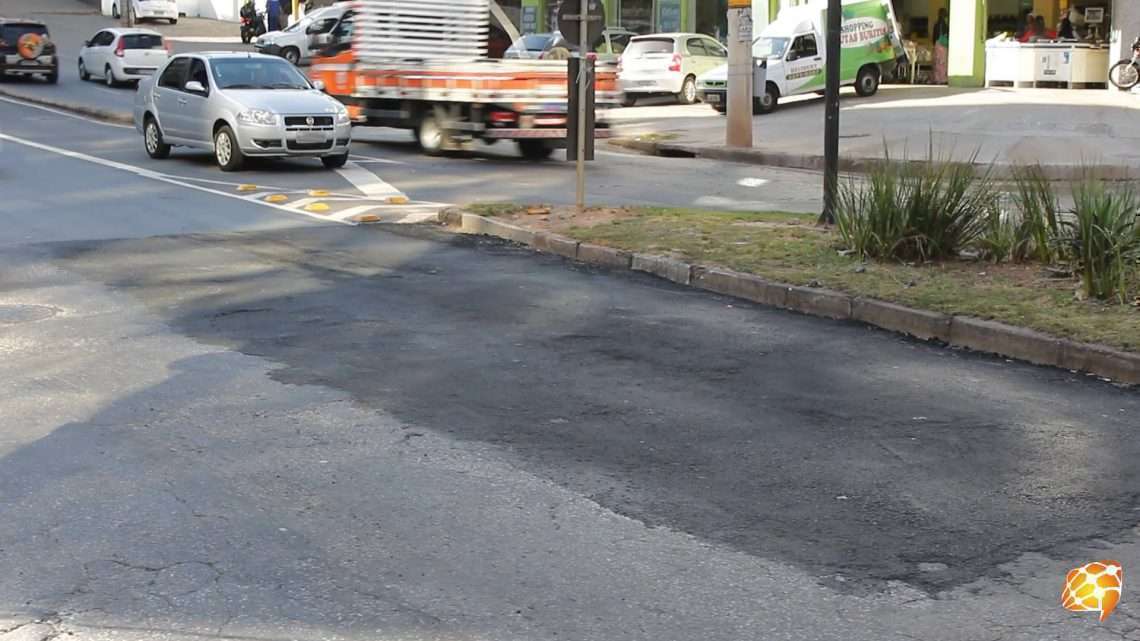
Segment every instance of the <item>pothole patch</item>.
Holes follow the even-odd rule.
[[[43,320],[54,316],[60,313],[60,309],[52,306],[24,304],[0,304],[0,325],[7,325],[25,323]]]

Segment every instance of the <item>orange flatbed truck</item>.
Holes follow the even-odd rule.
[[[325,52],[314,60],[309,72],[312,79],[323,83],[326,92],[345,103],[356,124],[411,129],[422,150],[428,154],[468,148],[475,141],[514,140],[525,158],[538,160],[548,157],[554,149],[566,147],[568,90],[567,60],[486,59],[490,0],[358,0],[341,24],[319,44]],[[595,71],[595,103],[601,108],[620,102],[615,63],[598,62]],[[608,125],[599,119],[596,124],[595,137],[608,137]]]

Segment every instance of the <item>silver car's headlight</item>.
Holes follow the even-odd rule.
[[[335,118],[335,121],[337,125],[351,124],[351,118],[347,110],[342,108],[337,111]]]
[[[240,123],[254,125],[259,125],[274,126],[279,124],[279,116],[275,113],[271,111],[263,109],[249,109],[238,114],[237,118]]]

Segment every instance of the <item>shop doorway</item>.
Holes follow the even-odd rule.
[[[695,31],[701,33],[715,37],[723,43],[727,41],[728,26],[727,22],[728,0],[704,0],[696,3],[696,10]]]

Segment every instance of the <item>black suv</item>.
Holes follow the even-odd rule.
[[[59,63],[55,45],[51,42],[47,27],[43,23],[31,20],[0,18],[0,79],[8,75],[41,75],[50,83],[54,84],[58,81]]]

